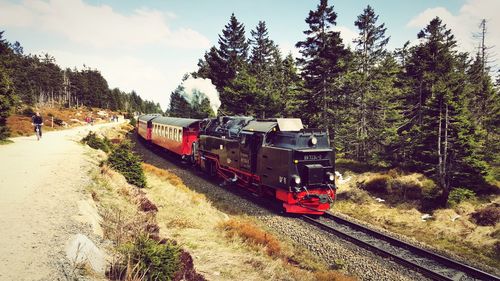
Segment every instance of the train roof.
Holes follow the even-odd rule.
[[[181,127],[188,127],[195,123],[202,121],[203,120],[197,119],[182,118],[168,117],[158,117],[153,120],[153,123],[157,124],[161,124],[174,126]]]
[[[162,116],[159,114],[145,114],[147,115],[142,115],[138,117],[138,120],[145,121],[143,122],[148,122],[155,118]]]
[[[271,131],[271,130],[277,126],[277,122],[273,121],[250,121],[246,126],[241,129],[244,131],[256,132],[267,133]]]
[[[279,118],[272,120],[258,121],[252,120],[241,130],[245,131],[267,133],[271,131],[277,127],[281,131],[299,131],[303,129],[303,126],[301,120],[297,118]]]

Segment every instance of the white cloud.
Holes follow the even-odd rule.
[[[289,53],[291,53],[294,58],[302,57],[301,56],[300,52],[299,54],[299,49],[295,47],[295,44],[288,42],[282,42],[278,44],[278,46],[282,53],[283,58],[284,57],[288,56]]]
[[[50,50],[47,52],[56,58],[56,62],[63,68],[67,67],[72,68],[76,66],[81,69],[84,62],[87,67],[98,69],[108,82],[109,87],[113,88],[117,87],[126,92],[130,92],[134,89],[143,99],[152,100],[161,103],[165,109],[170,93],[166,85],[175,85],[177,77],[167,72],[160,67],[156,67],[145,61],[139,58],[126,55],[108,56],[104,56],[97,54],[90,55],[59,50]],[[45,53],[45,51],[36,53]]]
[[[486,36],[486,46],[494,46],[493,54],[500,54],[500,28],[500,18],[496,15],[500,9],[500,1],[496,0],[468,0],[460,9],[456,15],[452,13],[444,7],[436,7],[427,9],[416,16],[408,22],[407,27],[423,29],[431,20],[437,16],[441,18],[443,22],[450,29],[457,39],[459,47],[462,51],[467,51],[473,53],[477,52],[478,41],[472,36],[479,32],[479,25],[482,19],[486,19],[488,32]]]
[[[146,45],[159,44],[164,46],[185,48],[204,49],[210,46],[209,40],[199,33],[189,28],[183,28],[172,30],[167,24],[167,20],[175,18],[175,14],[146,9],[135,9],[131,15],[121,14],[113,10],[110,6],[104,5],[95,6],[87,4],[80,0],[26,0],[18,4],[11,4],[0,1],[0,15],[3,27],[27,27],[61,35],[74,42],[100,48],[105,47],[125,47],[129,48]]]
[[[336,26],[332,28],[332,30],[337,31],[339,31],[344,44],[346,47],[349,46],[353,47],[353,41],[359,34],[355,31],[354,31],[349,28],[345,26]]]

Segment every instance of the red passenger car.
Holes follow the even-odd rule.
[[[150,115],[143,115],[138,117],[137,128],[137,133],[143,138],[148,141],[152,140],[151,139],[152,127],[152,121],[155,117],[156,118],[161,116],[157,114],[157,115],[152,114]]]
[[[157,117],[151,120],[151,142],[177,154],[182,157],[192,156],[193,152],[193,143],[197,141],[198,138],[199,128],[201,120],[195,119],[178,118],[170,117]]]

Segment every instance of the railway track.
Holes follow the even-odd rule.
[[[339,217],[331,213],[327,212],[321,217],[316,217],[305,215],[302,219],[323,229],[366,249],[389,258],[434,280],[447,280],[457,281],[480,280],[489,280],[500,281],[500,277],[491,274],[454,260],[415,246],[377,231]]]

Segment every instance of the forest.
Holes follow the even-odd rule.
[[[500,177],[499,89],[500,85],[500,73],[491,70],[486,19],[478,24],[478,51],[471,53],[461,51],[451,29],[438,17],[431,20],[415,37],[415,44],[408,42],[395,50],[386,49],[391,36],[373,8],[369,5],[353,20],[359,34],[353,42],[343,42],[340,32],[332,30],[336,25],[337,13],[327,0],[320,0],[316,8],[304,16],[307,24],[303,40],[296,43],[301,56],[295,59],[292,54],[283,54],[276,43],[271,39],[265,21],[260,21],[247,38],[244,24],[233,14],[219,35],[217,45],[212,46],[199,61],[197,69],[191,76],[210,79],[220,95],[221,106],[217,114],[211,110],[209,101],[200,94],[194,104],[189,104],[182,96],[182,84],[171,94],[169,107],[165,115],[196,118],[218,115],[250,115],[259,118],[288,117],[300,118],[307,126],[328,130],[337,158],[351,159],[365,164],[422,173],[433,179],[442,190],[445,201],[452,189],[464,188],[480,193],[498,192]],[[21,102],[28,105],[92,106],[131,112],[157,113],[162,111],[158,103],[143,100],[136,92],[126,93],[116,88],[111,90],[100,71],[86,67],[82,69],[61,69],[51,56],[26,55],[18,41],[12,44],[3,39],[0,31],[0,139],[9,135],[5,126],[6,116]]]
[[[152,101],[143,100],[135,91],[128,93],[124,92],[117,88],[110,89],[106,80],[97,69],[93,69],[84,65],[83,69],[62,69],[57,65],[54,57],[48,54],[42,56],[38,55],[24,54],[23,48],[19,42],[11,43],[2,38],[4,31],[0,31],[0,140],[9,136],[5,124],[7,116],[14,110],[22,106],[29,106],[38,107],[42,106],[77,107],[97,107],[116,111],[162,113],[160,105]]]
[[[384,24],[378,21],[378,14],[368,5],[354,21],[359,33],[350,48],[338,33],[332,29],[336,24],[337,13],[327,0],[321,0],[316,9],[309,12],[305,20],[309,27],[304,33],[304,40],[296,43],[302,57],[295,59],[291,54],[283,55],[278,46],[269,36],[265,21],[260,21],[247,39],[244,26],[233,13],[218,38],[218,45],[211,47],[198,62],[198,69],[192,76],[210,79],[219,92],[222,105],[218,114],[227,115],[249,115],[261,118],[284,117],[300,117],[307,126],[327,129],[338,158],[352,159],[366,164],[419,172],[431,177],[442,190],[442,197],[445,201],[450,191],[456,188],[464,188],[480,193],[498,192],[499,168],[499,95],[500,74],[494,82],[488,59],[487,21],[478,22],[479,46],[474,54],[460,51],[453,33],[439,17],[434,18],[415,37],[419,43],[413,45],[408,42],[394,51],[387,50],[386,46],[390,39]],[[169,110],[176,111],[177,103],[172,102]]]

